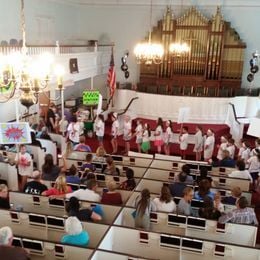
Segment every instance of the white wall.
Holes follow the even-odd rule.
[[[78,18],[79,8],[75,6],[58,3],[47,0],[25,0],[25,9],[26,31],[27,33],[26,38],[28,44],[54,44],[57,39],[63,43],[76,42],[79,36]],[[1,19],[0,28],[0,40],[8,40],[12,38],[21,39],[22,37],[21,31],[20,0],[0,0]]]

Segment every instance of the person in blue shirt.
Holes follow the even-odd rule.
[[[214,193],[210,191],[211,184],[210,184],[209,180],[206,179],[202,179],[199,183],[199,187],[198,191],[196,191],[194,195],[194,199],[201,200],[203,200],[204,197],[207,196],[211,199],[214,200],[214,195],[215,195]]]
[[[72,216],[72,217],[67,218],[65,222],[65,230],[67,234],[62,237],[61,240],[62,243],[67,244],[79,246],[88,246],[89,242],[89,235],[86,230],[83,230],[81,222],[79,221],[77,217]]]
[[[75,165],[73,164],[69,169],[68,173],[66,177],[66,181],[67,183],[76,184],[80,184],[81,180],[79,176],[77,174],[77,169]]]

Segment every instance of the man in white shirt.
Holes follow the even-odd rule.
[[[236,164],[236,165],[238,169],[239,170],[231,172],[231,174],[229,174],[229,177],[245,179],[249,179],[252,184],[253,180],[252,177],[247,169],[246,171],[245,168],[245,164],[244,160],[238,160]]]
[[[71,193],[66,194],[66,198],[76,197],[79,200],[83,200],[96,202],[100,202],[101,198],[99,194],[97,192],[96,194],[97,182],[94,180],[88,180],[86,184],[87,188],[84,190],[85,189],[80,189]]]

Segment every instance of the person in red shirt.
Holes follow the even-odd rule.
[[[117,187],[117,185],[115,181],[113,180],[111,180],[107,182],[107,187],[108,191],[104,191],[102,196],[101,203],[116,205],[122,205],[122,198],[120,193],[115,191]]]
[[[45,196],[60,197],[64,197],[66,193],[71,193],[72,191],[71,187],[67,185],[66,178],[65,176],[61,175],[59,176],[58,176],[55,182],[54,187],[47,190],[43,192],[42,193],[41,195]]]

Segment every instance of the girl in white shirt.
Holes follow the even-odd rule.
[[[150,149],[150,139],[151,133],[149,124],[146,123],[144,126],[144,131],[142,137],[142,143],[141,148],[144,153],[148,153],[148,152]]]
[[[143,128],[142,122],[141,120],[137,120],[137,125],[136,127],[134,136],[136,136],[136,142],[139,154],[140,152],[141,154],[141,146],[142,142]]]
[[[166,186],[162,186],[161,191],[160,198],[155,198],[153,201],[156,207],[156,210],[159,211],[171,213],[176,211],[176,205],[172,198],[169,188]]]
[[[213,131],[214,130],[208,129],[207,131],[207,135],[204,145],[204,160],[209,162],[209,160],[211,160],[214,150],[215,141],[215,137]]]
[[[67,134],[67,135],[69,139],[73,144],[74,145],[78,144],[79,142],[80,130],[80,126],[81,125],[77,124],[77,120],[76,117],[73,117],[70,124],[68,125]]]
[[[201,153],[203,149],[203,145],[204,141],[202,131],[202,127],[198,125],[196,127],[196,133],[194,137],[195,141],[193,152],[197,153],[196,154],[196,161],[200,161],[201,159]]]
[[[220,161],[224,158],[223,153],[227,148],[228,143],[227,138],[226,136],[221,136],[220,140],[221,144],[219,145],[218,146],[217,159]]]
[[[113,113],[112,116],[112,121],[113,121],[111,130],[111,134],[112,138],[111,141],[112,147],[113,149],[112,154],[116,154],[118,150],[118,143],[117,138],[119,134],[119,123],[117,117],[117,113]]]
[[[154,146],[157,147],[157,152],[160,153],[161,153],[161,148],[163,144],[163,122],[162,118],[158,118],[157,122],[157,126],[155,130],[154,137],[155,135]]]
[[[179,137],[180,147],[180,151],[182,159],[186,159],[186,153],[188,146],[188,139],[189,135],[188,132],[188,128],[189,127],[185,126],[182,128],[182,132],[180,136]]]
[[[21,144],[19,148],[20,152],[16,154],[15,161],[15,162],[18,167],[18,172],[21,177],[20,190],[24,190],[23,189],[27,181],[28,176],[31,176],[33,169],[32,159],[30,154],[26,152],[26,146]]]
[[[171,120],[167,120],[166,123],[166,129],[164,137],[165,144],[164,145],[164,150],[166,155],[170,155],[170,150],[172,135],[173,135],[172,130],[172,124]]]
[[[104,116],[101,114],[98,115],[98,120],[96,126],[96,134],[99,142],[99,146],[103,146],[104,131],[105,129]]]
[[[130,142],[132,135],[132,125],[130,120],[130,116],[126,115],[124,119],[123,137],[123,139],[125,142],[125,154],[128,155],[128,153],[130,150]]]
[[[248,171],[249,169],[250,174],[252,177],[254,181],[254,183],[255,183],[258,177],[258,175],[260,172],[260,149],[256,148],[258,149],[254,149],[253,154],[253,156],[248,159],[247,162],[249,166]]]

